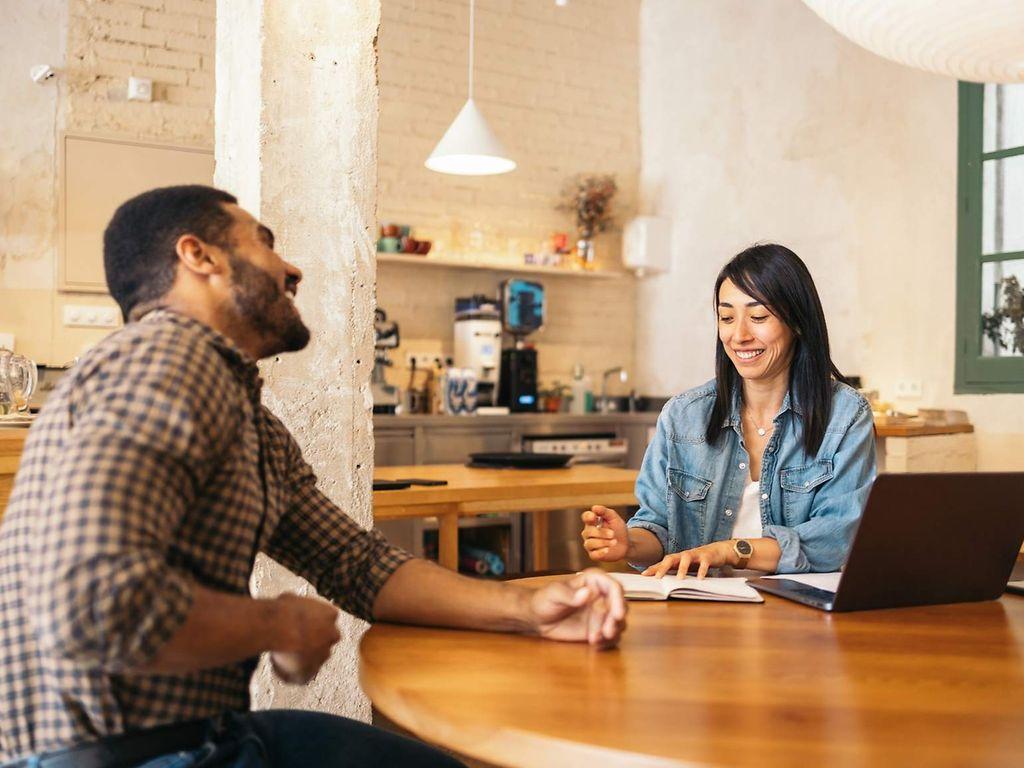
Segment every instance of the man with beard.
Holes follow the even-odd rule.
[[[267,652],[278,677],[299,684],[313,678],[339,637],[333,604],[292,594],[270,599],[250,597],[248,583],[256,553],[261,551],[308,579],[333,603],[363,619],[530,633],[553,639],[614,646],[624,626],[625,608],[620,588],[596,570],[537,591],[465,578],[390,546],[378,532],[363,530],[316,488],[316,478],[286,428],[261,403],[257,359],[303,348],[311,337],[293,302],[302,273],[276,254],[272,232],[237,205],[235,197],[210,187],[190,186],[152,190],[121,205],[104,232],[104,259],[109,290],[129,322],[84,355],[52,394],[29,435],[0,535],[0,757],[28,767],[456,765],[456,761],[424,745],[344,718],[299,711],[249,712],[248,684],[259,654]]]

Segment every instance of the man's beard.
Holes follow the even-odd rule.
[[[241,319],[265,341],[264,356],[303,349],[310,341],[310,331],[303,322],[296,307],[269,273],[242,259],[231,257],[233,280],[231,291],[233,303]]]

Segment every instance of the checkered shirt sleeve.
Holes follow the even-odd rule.
[[[282,444],[287,457],[290,497],[288,508],[278,523],[266,554],[311,582],[320,594],[330,599],[346,611],[367,621],[372,621],[374,601],[381,587],[397,568],[412,557],[408,552],[390,545],[379,531],[363,529],[318,489],[316,476],[293,438],[269,411],[265,411],[275,432],[273,443]]]

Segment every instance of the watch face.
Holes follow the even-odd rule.
[[[736,551],[742,556],[746,557],[752,554],[752,546],[748,541],[744,540],[738,540],[735,545]]]

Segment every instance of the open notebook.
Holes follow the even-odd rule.
[[[624,573],[609,574],[621,584],[628,599],[641,600],[655,600],[680,599],[760,603],[765,601],[758,592],[746,584],[746,578],[719,578],[711,577],[699,580],[695,577],[680,578],[676,576],[666,576],[660,579],[650,576]]]

